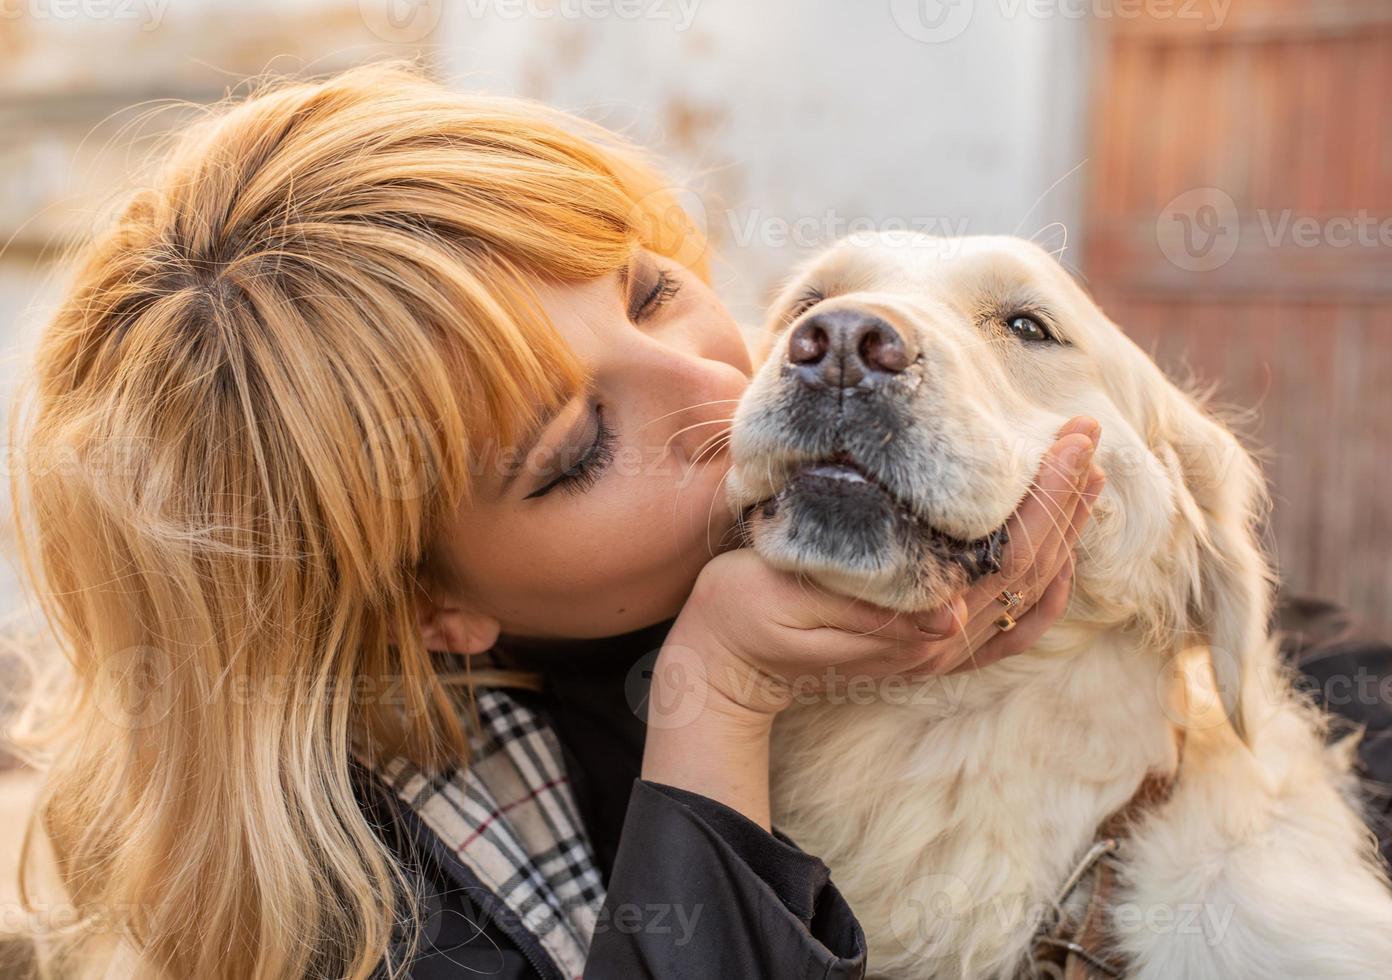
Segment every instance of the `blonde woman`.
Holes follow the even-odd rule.
[[[1097,426],[1081,419],[1060,436],[1036,496],[1015,518],[1007,578],[992,576],[945,608],[910,619],[807,590],[740,550],[723,503],[721,433],[752,369],[739,331],[706,284],[698,238],[657,236],[675,205],[642,155],[611,135],[528,104],[452,94],[403,68],[372,67],[318,83],[276,87],[208,117],[180,136],[155,175],[94,238],[40,347],[24,424],[26,467],[16,487],[30,571],[73,669],[73,697],[53,718],[53,761],[40,821],[82,924],[40,944],[53,975],[229,980],[317,977],[861,977],[865,954],[860,929],[817,859],[770,831],[768,729],[802,676],[953,671],[1025,649],[1066,604],[1072,544],[1103,477],[1088,464]],[[1032,605],[1011,634],[996,634],[992,598],[1009,585]]]

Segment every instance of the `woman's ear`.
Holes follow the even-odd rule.
[[[498,639],[501,626],[496,618],[474,609],[457,599],[420,587],[416,591],[416,620],[419,634],[426,649],[465,655],[481,654],[492,648]]]

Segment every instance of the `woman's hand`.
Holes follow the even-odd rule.
[[[1043,462],[1032,491],[1007,525],[1009,540],[1003,556],[1001,571],[980,580],[959,596],[953,608],[966,629],[945,641],[944,657],[957,660],[952,671],[978,669],[1030,648],[1067,609],[1072,590],[1073,550],[1106,481],[1102,470],[1091,462],[1101,431],[1099,423],[1081,416],[1064,426]],[[997,598],[1007,591],[1019,593],[1024,601],[1011,612],[1018,625],[1006,633],[997,626],[1004,608]]]
[[[1101,427],[1089,418],[1076,418],[1066,425],[1044,459],[1032,491],[1010,522],[1001,571],[974,584],[940,610],[904,615],[863,602],[820,592],[792,575],[773,569],[749,549],[728,553],[707,563],[655,666],[648,704],[649,731],[643,776],[719,799],[767,826],[767,740],[773,718],[801,694],[843,682],[900,675],[919,677],[981,667],[1029,648],[1066,609],[1071,591],[1073,548],[1106,479],[1091,462]],[[1005,608],[998,598],[1005,590],[1021,594],[1022,602],[1010,611],[1018,625],[1004,633],[998,625]]]

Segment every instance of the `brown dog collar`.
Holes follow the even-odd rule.
[[[1178,779],[1178,765],[1171,772],[1147,774],[1129,801],[1101,823],[1092,844],[1065,881],[1054,906],[1053,914],[1042,923],[1031,944],[1031,977],[1064,980],[1115,980],[1126,976],[1128,966],[1111,931],[1111,905],[1118,875],[1116,854],[1137,823],[1148,813],[1170,799]],[[1089,888],[1088,897],[1080,916],[1072,917],[1064,911],[1065,903],[1081,888]],[[1184,738],[1183,730],[1176,730],[1176,742],[1182,758]]]

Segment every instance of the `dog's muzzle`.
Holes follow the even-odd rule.
[[[915,606],[999,569],[1006,536],[1003,525],[979,537],[961,538],[938,527],[924,499],[936,465],[964,465],[949,445],[934,446],[933,420],[921,407],[928,381],[917,331],[898,327],[868,308],[813,309],[791,325],[782,357],[766,366],[753,406],[737,421],[735,439],[736,465],[744,470],[759,496],[741,501],[745,539],[778,567],[830,578],[843,590],[867,589],[886,605]]]

